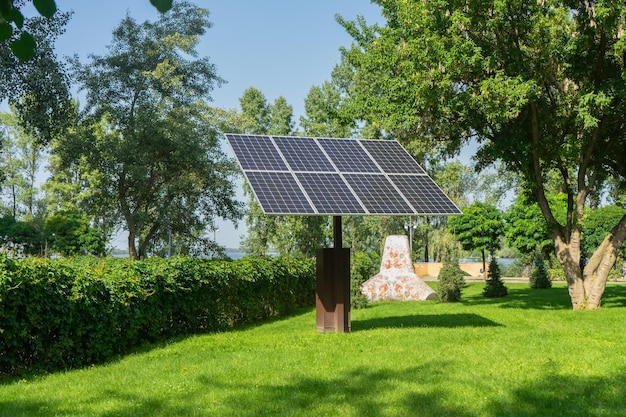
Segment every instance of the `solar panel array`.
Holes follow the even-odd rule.
[[[226,134],[227,139],[259,203],[265,214],[304,215],[445,215],[461,214],[460,210],[443,192],[397,141],[250,135]]]

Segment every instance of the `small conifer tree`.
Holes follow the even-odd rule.
[[[438,276],[437,293],[440,300],[444,302],[456,302],[461,300],[461,296],[462,290],[465,285],[464,274],[456,262],[449,261],[444,261],[443,267],[442,267]]]
[[[539,253],[534,257],[533,268],[530,274],[529,284],[531,288],[538,289],[544,289],[551,288],[552,284],[545,267],[543,256]]]
[[[493,257],[489,265],[487,278],[485,286],[483,290],[483,296],[489,298],[505,297],[508,293],[508,290],[503,281],[501,275],[499,265]]]

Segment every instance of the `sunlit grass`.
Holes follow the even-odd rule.
[[[318,334],[315,330],[315,312],[309,309],[291,317],[230,332],[198,336],[150,348],[102,366],[16,381],[5,381],[0,387],[0,416],[440,416],[613,416],[626,414],[626,353],[624,346],[626,323],[626,286],[610,285],[605,296],[604,310],[593,312],[572,312],[566,288],[561,285],[549,290],[530,290],[526,284],[508,284],[509,296],[498,300],[481,297],[482,283],[472,283],[465,289],[463,303],[417,302],[380,303],[352,312],[352,334]]]

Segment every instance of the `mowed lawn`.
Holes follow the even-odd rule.
[[[566,287],[562,283],[549,290],[530,290],[527,284],[508,284],[509,296],[499,299],[484,299],[481,294],[483,283],[471,283],[464,291],[463,303],[413,302],[380,303],[352,312],[352,334],[318,334],[315,329],[315,311],[311,308],[291,317],[223,333],[201,335],[147,348],[104,365],[21,380],[0,381],[0,416],[621,416],[626,416],[626,285],[608,284],[602,311],[572,312]]]

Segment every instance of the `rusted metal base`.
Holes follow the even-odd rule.
[[[350,309],[350,248],[335,247],[337,248],[330,248],[318,249],[316,271],[316,327],[319,332],[350,332],[351,328]]]

